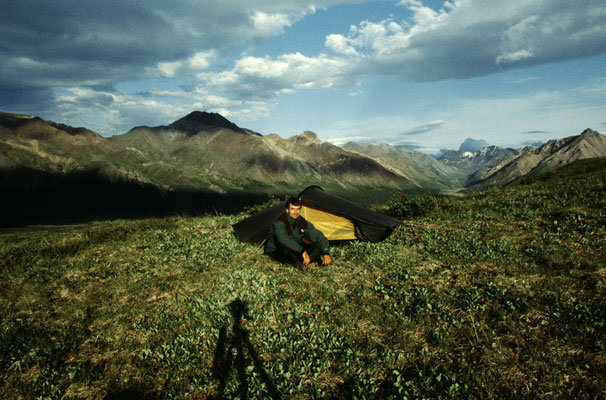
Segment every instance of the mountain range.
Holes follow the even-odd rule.
[[[442,162],[424,153],[415,151],[403,146],[392,146],[385,144],[360,144],[352,142],[347,142],[342,148],[371,158],[393,171],[397,174],[406,178],[408,182],[407,190],[411,192],[447,192],[452,190],[461,186],[466,174],[457,168]]]
[[[522,179],[542,174],[581,159],[606,157],[606,137],[591,129],[587,129],[577,136],[571,136],[563,139],[550,141],[538,148],[528,146],[515,151],[494,165],[486,165],[469,175],[466,184],[466,191],[484,189],[490,187],[510,185]]]
[[[348,143],[341,147],[320,140],[314,132],[307,132],[285,139],[275,134],[265,135],[240,127],[218,114],[196,111],[167,125],[151,127],[139,126],[124,134],[105,138],[92,131],[21,114],[0,113],[0,191],[5,199],[13,199],[11,212],[19,214],[26,205],[31,211],[39,208],[31,193],[44,196],[53,212],[70,207],[86,214],[96,207],[101,215],[107,204],[144,216],[158,214],[158,210],[177,212],[208,210],[222,211],[230,207],[239,208],[270,195],[296,193],[308,185],[316,185],[366,204],[384,200],[396,189],[411,193],[450,193],[511,184],[526,176],[541,173],[579,159],[606,156],[606,137],[589,129],[579,135],[547,143],[539,148],[504,149],[488,145],[474,152],[472,147],[487,143],[468,139],[465,149],[446,152],[439,160],[411,149],[383,144],[366,144]]]
[[[438,160],[444,164],[462,172],[468,176],[472,174],[486,166],[497,164],[511,156],[515,151],[514,149],[504,148],[490,145],[475,151],[461,150],[458,151],[450,150],[444,153]]]

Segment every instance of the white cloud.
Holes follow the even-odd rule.
[[[373,139],[366,136],[343,136],[341,137],[329,138],[326,142],[333,144],[337,146],[341,146],[349,142],[362,143],[368,143]]]
[[[428,8],[425,0],[403,0],[398,3],[413,15],[408,19],[394,15],[382,20],[363,20],[345,32],[335,32],[325,37],[326,54],[303,54],[294,49],[283,55],[262,57],[244,56],[232,63],[226,54],[248,48],[271,36],[280,34],[319,8],[365,0],[232,0],[220,1],[176,0],[169,2],[158,0],[75,4],[67,0],[51,1],[23,0],[9,3],[0,15],[0,56],[5,62],[0,64],[0,106],[5,109],[23,104],[45,114],[55,110],[73,119],[97,112],[110,118],[112,126],[101,130],[113,133],[140,124],[166,123],[189,112],[195,107],[253,120],[270,113],[276,96],[307,89],[357,86],[364,75],[383,74],[418,81],[433,81],[481,76],[505,70],[598,55],[606,53],[606,9],[602,0],[507,0],[454,0],[445,2],[441,9]],[[464,130],[465,117],[435,114],[426,116],[403,118],[396,123],[383,122],[376,133],[382,138],[440,120],[449,122],[423,136],[439,132],[444,136]],[[188,78],[190,87],[200,84],[204,89],[150,92],[146,95],[126,94],[110,88],[121,82],[133,82],[149,77]],[[511,102],[492,103],[491,107],[498,106],[524,130],[551,130],[551,123],[546,127],[525,126],[514,114],[515,110],[532,120],[530,112],[516,106],[518,100],[541,116],[563,123],[562,110],[571,111],[572,104],[551,115],[548,111],[554,104],[546,101],[544,111],[521,99]],[[603,113],[603,102],[594,97],[596,106],[583,106],[592,120],[596,108]],[[490,115],[494,110],[479,101],[474,104]],[[360,135],[367,135],[373,128],[359,126]],[[507,124],[506,118],[495,118],[495,124]],[[488,128],[490,120],[476,116]],[[471,105],[462,115],[472,117]]]
[[[167,77],[174,77],[176,76],[178,71],[183,67],[183,62],[181,61],[176,61],[174,62],[162,62],[158,63],[156,68],[160,74],[161,75]]]
[[[414,20],[418,26],[422,27],[424,26],[431,25],[437,18],[441,14],[428,7],[423,5],[422,1],[416,0],[401,0],[399,4],[407,7],[413,12]],[[444,11],[441,12],[444,13]]]
[[[272,103],[257,101],[231,100],[210,92],[203,88],[196,88],[190,91],[153,90],[143,94],[129,94],[112,92],[82,87],[70,87],[56,90],[52,110],[58,121],[74,126],[85,126],[104,136],[109,136],[126,132],[135,126],[144,125],[152,126],[168,124],[194,110],[202,110],[210,112],[217,112],[228,118],[233,118],[242,121],[252,121],[268,116],[272,107]]]
[[[251,17],[252,22],[256,32],[264,36],[269,36],[277,34],[283,32],[284,28],[292,24],[288,15],[279,13],[274,14],[270,14],[263,12],[259,11],[255,11]]]
[[[279,2],[268,0],[231,0],[219,1],[173,0],[169,2],[162,0],[126,0],[107,2],[76,2],[69,0],[40,1],[36,0],[21,0],[4,3],[0,15],[0,60],[0,93],[8,93],[0,98],[0,108],[15,107],[15,98],[19,96],[19,104],[29,108],[33,103],[40,113],[53,105],[48,103],[56,87],[109,86],[151,77],[180,77],[184,74],[207,69],[221,59],[207,56],[224,54],[240,46],[258,44],[259,40],[278,34],[286,27],[315,12],[316,8],[351,2],[351,0],[283,0]]]
[[[447,3],[438,11],[425,6],[421,0],[402,0],[399,4],[408,8],[413,14],[412,21],[398,21],[391,17],[379,22],[363,21],[346,35],[336,33],[327,37],[326,47],[337,54],[358,55],[364,59],[367,72],[398,75],[417,81],[434,81],[455,78],[466,78],[500,72],[504,69],[520,68],[576,58],[600,55],[606,52],[606,7],[599,0],[582,0],[572,4],[567,0],[538,1],[514,0],[499,2],[488,0],[461,0]]]
[[[238,60],[232,70],[217,73],[211,72],[198,73],[198,78],[206,86],[242,97],[263,98],[273,97],[300,89],[342,87],[357,84],[350,72],[356,65],[343,58],[329,56],[322,54],[316,57],[307,57],[299,53],[283,54],[275,59],[268,57],[259,58],[247,56]]]
[[[217,52],[214,50],[209,50],[211,51],[198,52],[193,55],[187,60],[189,67],[195,70],[203,70],[208,68],[217,56]]]
[[[606,112],[606,102],[598,94],[588,95],[585,89],[576,88],[565,91],[546,91],[516,96],[493,98],[477,98],[458,99],[445,110],[437,112],[434,116],[447,120],[448,124],[441,134],[434,137],[430,135],[425,137],[427,143],[443,143],[442,147],[455,148],[467,137],[484,139],[495,146],[519,148],[528,138],[528,132],[540,132],[537,137],[542,140],[560,138],[580,134],[584,128],[597,126]]]
[[[351,40],[341,35],[335,34],[331,34],[326,37],[325,46],[333,52],[342,54],[348,56],[359,56],[359,53],[355,49],[351,43]]]
[[[53,113],[58,116],[58,121],[74,126],[85,126],[105,136],[119,133],[123,133],[137,125],[141,125],[143,120],[147,124],[164,124],[170,115],[183,115],[184,110],[177,105],[163,102],[157,100],[134,95],[118,94],[105,91],[98,91],[88,88],[75,87],[57,90],[54,104]]]
[[[491,98],[479,95],[474,97],[454,98],[437,109],[418,115],[405,114],[370,118],[352,118],[334,123],[326,127],[320,134],[334,144],[340,145],[352,140],[361,143],[376,143],[399,144],[414,142],[420,148],[416,149],[431,154],[437,154],[441,148],[457,149],[466,138],[483,139],[496,146],[518,148],[530,141],[556,139],[579,134],[586,128],[591,128],[599,131],[603,124],[606,113],[606,85],[603,79],[588,82],[582,86],[563,91],[548,90],[532,93]]]
[[[340,145],[350,141],[354,141],[366,143],[385,143],[393,145],[398,144],[403,140],[403,133],[410,131],[427,123],[415,116],[397,115],[386,116],[358,119],[349,119],[342,121],[338,121],[330,125],[325,127],[321,133],[322,137],[326,137],[329,142]],[[444,124],[444,120],[439,123]]]
[[[496,59],[496,63],[499,65],[505,64],[509,62],[514,62],[519,61],[533,57],[534,53],[527,49],[521,49],[523,50],[518,50],[514,52],[506,52],[500,55]]]
[[[183,60],[168,62],[161,62],[157,64],[155,68],[149,68],[147,71],[149,75],[158,75],[166,77],[171,77],[181,76],[194,73],[208,69],[211,65],[218,57],[218,53],[211,49],[210,51],[198,52]]]

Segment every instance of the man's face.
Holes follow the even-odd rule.
[[[296,219],[300,216],[301,207],[300,205],[296,205],[288,204],[286,211],[291,218]]]

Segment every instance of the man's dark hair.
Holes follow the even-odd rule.
[[[300,206],[302,205],[300,200],[296,197],[293,196],[293,197],[288,198],[287,202],[286,203],[286,208],[290,207],[289,206],[289,205]]]

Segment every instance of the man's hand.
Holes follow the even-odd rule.
[[[306,266],[310,263],[310,258],[307,252],[305,250],[302,255],[303,257],[303,265]]]
[[[329,254],[325,254],[323,255],[322,256],[322,265],[327,266],[332,262],[331,258]]]

